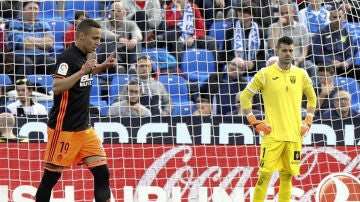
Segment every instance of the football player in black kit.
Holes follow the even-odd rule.
[[[101,64],[97,64],[95,50],[100,43],[101,33],[101,26],[95,21],[91,19],[85,19],[78,25],[76,35],[76,41],[67,49],[63,52],[57,61],[53,84],[54,100],[54,104],[49,115],[48,126],[48,139],[45,156],[45,165],[43,177],[36,193],[36,202],[49,202],[52,189],[59,179],[63,168],[70,167],[73,163],[86,165],[94,176],[94,193],[96,202],[110,202],[109,171],[106,160],[106,155],[101,141],[90,124],[89,119],[89,99],[93,76],[102,71],[118,65],[113,53]]]

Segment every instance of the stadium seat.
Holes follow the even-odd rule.
[[[163,83],[171,98],[174,106],[173,108],[172,115],[191,115],[196,108],[196,104],[191,101],[189,95],[189,90],[187,81],[183,78],[177,75],[160,75],[158,80],[162,83]]]
[[[358,104],[352,104],[351,108],[356,111],[360,113],[360,103],[356,103]]]
[[[47,101],[39,101],[40,104],[44,105],[47,110],[47,111],[49,114],[53,105],[53,101],[49,101],[51,100]]]
[[[93,76],[92,89],[91,87],[90,98],[90,104],[98,108],[101,115],[107,115],[109,107],[106,101],[102,100],[102,96],[101,89],[97,76]]]
[[[40,84],[46,91],[48,93],[52,91],[53,78],[52,75],[38,74],[34,74],[36,75],[28,75],[27,78],[29,81],[35,84]]]
[[[340,86],[351,94],[352,105],[355,105],[360,103],[360,87],[358,83],[354,78],[348,77],[334,77],[334,83]]]
[[[185,52],[184,53],[182,58],[181,69],[182,70],[185,77],[189,82],[197,82],[199,87],[201,84],[207,80],[211,73],[215,72],[216,70],[216,64],[214,59],[214,55],[210,51],[203,49],[190,49]]]
[[[217,42],[218,48],[218,50],[223,50],[224,46],[224,41],[226,34],[226,30],[230,27],[232,26],[232,21],[228,21],[223,20],[219,21],[215,21],[214,24],[213,22],[209,29],[209,33],[208,35],[215,38]]]
[[[64,35],[65,33],[68,29],[70,25],[70,23],[64,20],[60,19],[56,20],[56,19],[49,23],[54,33],[55,41],[55,46],[54,50],[56,57],[64,51]]]
[[[353,41],[354,45],[360,44],[360,23],[356,22],[349,22],[345,23],[344,27],[346,27],[348,29]]]
[[[89,0],[87,1],[65,1],[64,11],[65,9],[64,15],[64,19],[69,20],[73,20],[75,11],[79,10],[83,10],[86,11],[89,15],[91,19],[98,19],[102,18],[101,13],[105,10],[101,1],[93,1]]]
[[[12,84],[12,82],[9,76],[5,74],[0,74],[0,86],[3,86]]]
[[[360,50],[358,49],[357,49],[354,55],[354,65],[356,66],[360,66]]]
[[[53,0],[49,0],[47,1],[40,1],[39,3],[39,7],[40,11],[39,14],[38,19],[43,20],[48,20],[61,19],[58,12],[57,1]]]
[[[111,82],[109,92],[109,102],[108,100],[109,105],[113,104],[116,99],[124,86],[126,86],[128,83],[134,76],[130,75],[128,75],[122,74],[124,75],[120,75],[114,76]]]
[[[157,72],[159,67],[160,71],[165,69],[172,68],[176,68],[178,64],[177,63],[176,58],[171,55],[165,48],[146,48],[148,49],[143,48],[140,52],[144,55],[148,55],[153,61],[153,71],[156,72]]]

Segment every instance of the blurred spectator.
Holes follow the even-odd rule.
[[[192,48],[190,47],[205,49],[212,51],[214,55],[214,58],[216,58],[216,42],[214,38],[206,35],[205,23],[200,11],[197,5],[192,3],[188,0],[173,0],[167,7],[165,13],[165,20],[166,24],[165,35],[165,46],[167,46],[167,50],[176,57],[180,63],[182,56],[181,52],[187,48]]]
[[[344,10],[346,15],[346,21],[349,22],[359,22],[360,8],[360,1],[358,0],[324,0],[324,7],[328,9],[329,10],[333,10],[334,7],[338,7]]]
[[[171,115],[172,107],[172,102],[170,96],[162,83],[152,78],[151,71],[152,73],[152,59],[148,56],[139,56],[137,64],[137,72],[138,78],[134,78],[139,80],[141,87],[142,94],[140,98],[140,103],[149,109],[150,109],[152,116],[161,115]],[[124,88],[120,93],[120,101],[125,100],[127,95],[126,88]]]
[[[307,7],[299,11],[299,22],[307,26],[309,32],[312,34],[318,33],[321,28],[330,22],[329,20],[329,16],[330,14],[328,10],[323,6],[322,7],[323,0],[308,0],[308,4]]]
[[[74,21],[72,25],[71,23],[67,31],[65,32],[64,37],[64,44],[65,48],[67,48],[75,41],[76,29],[77,25],[83,20],[89,18],[89,14],[85,11],[79,10],[81,11],[76,11],[74,15]]]
[[[29,142],[27,138],[19,137],[18,137],[13,133],[15,126],[15,116],[10,113],[0,113],[0,142]]]
[[[236,110],[235,110],[231,113],[226,114],[228,115],[233,115],[246,116],[246,114],[244,114],[242,109],[241,107],[240,100],[240,96],[241,92],[240,92],[236,94],[235,98],[235,102]],[[262,114],[261,110],[256,109],[252,109],[253,114],[258,117],[258,116],[262,116]],[[253,103],[253,101],[251,98],[251,103]]]
[[[335,107],[332,103],[334,96],[339,90],[342,90],[342,87],[338,86],[334,83],[335,69],[336,68],[332,65],[328,65],[330,66],[319,66],[318,68],[318,72],[317,76],[318,80],[317,82],[314,82],[318,85],[315,87],[315,91],[317,95],[318,102],[317,107],[317,109],[315,113],[316,115],[320,115],[326,110],[328,110]]]
[[[261,0],[257,1],[250,1],[253,5],[253,13],[254,21],[258,23],[258,25],[262,27],[263,28],[268,28],[270,25],[272,23],[276,21],[277,21],[277,17],[279,16],[278,7],[278,0]]]
[[[226,57],[222,57],[222,61],[230,61],[234,58],[242,58],[245,62],[246,69],[248,73],[254,73],[261,68],[265,66],[265,56],[264,39],[263,32],[257,23],[253,21],[253,4],[249,1],[245,1],[237,8],[236,13],[238,18],[230,28],[226,31],[225,42],[225,51],[221,53],[226,53]]]
[[[113,103],[110,107],[109,112],[109,116],[131,117],[150,117],[151,115],[151,111],[140,103],[140,97],[142,93],[141,87],[138,79],[135,79],[130,81],[126,87],[126,99],[118,102]]]
[[[205,20],[205,24],[207,28],[210,28],[211,24],[216,20],[222,20],[217,18],[219,16],[219,12],[221,12],[222,19],[231,17],[231,8],[237,5],[237,0],[210,0],[212,1],[206,0],[193,0],[192,2],[198,6],[201,12],[201,14],[204,18]]]
[[[163,19],[161,8],[159,0],[121,0],[121,2],[124,6],[127,14],[126,17],[128,20],[135,21],[142,32],[143,31],[154,30],[158,28]]]
[[[351,108],[351,96],[349,92],[344,90],[339,90],[334,96],[333,103],[334,107],[323,113],[323,117],[325,118],[325,117],[335,120],[333,119],[338,119],[351,118],[359,115],[359,113]]]
[[[198,116],[210,116],[212,114],[211,111],[211,105],[208,99],[200,98],[199,97],[196,101],[196,109],[193,113],[193,115]]]
[[[118,73],[135,73],[134,69],[130,70],[130,66],[136,62],[137,56],[140,52],[141,47],[140,43],[142,40],[142,35],[140,30],[136,23],[136,22],[126,19],[126,12],[123,4],[119,2],[114,2],[111,6],[110,17],[101,22],[100,23],[102,27],[102,41],[106,42],[99,46],[99,51],[98,62],[101,63],[115,50],[117,51],[117,58],[118,62],[121,67],[120,72],[116,72],[117,68],[111,68],[106,71],[111,74]]]
[[[231,113],[236,110],[235,103],[235,96],[237,93],[245,88],[248,82],[245,78],[241,77],[246,73],[245,61],[240,58],[233,58],[226,66],[224,72],[220,72],[212,73],[207,81],[204,82],[200,89],[200,97],[207,99],[210,101],[212,109],[212,114],[217,115],[224,115],[228,113]]]
[[[11,20],[16,18],[18,17],[21,10],[22,1],[11,0],[9,1],[0,1],[1,8],[0,13],[1,11],[1,16],[2,18]]]
[[[36,115],[46,115],[48,114],[46,109],[44,105],[41,104],[34,101],[33,102],[32,95],[35,85],[26,79],[21,79],[16,81],[16,85],[17,99],[16,101],[7,105],[7,109],[13,114],[17,116]]]
[[[54,47],[54,37],[52,33],[50,25],[47,22],[38,20],[39,10],[39,4],[36,2],[23,2],[23,12],[21,18],[9,22],[8,27],[9,32],[8,37],[8,45],[9,51],[15,51],[15,78],[18,79],[23,78],[27,75],[36,74],[46,74],[50,75],[53,74],[55,65],[55,59],[51,52]]]
[[[5,53],[0,53],[0,58],[1,56],[0,63],[0,69],[1,67],[0,73],[3,74],[7,74],[11,77],[10,75],[14,73],[14,68],[15,64],[14,61],[13,54],[9,52],[3,52]]]
[[[271,56],[266,62],[266,66],[269,66],[273,64],[278,63],[279,59],[279,57],[277,56]]]
[[[0,86],[0,113],[6,112],[7,110],[6,106],[5,108],[7,102],[5,88],[4,86]]]
[[[256,9],[256,11],[254,16],[254,20],[265,29],[267,28],[273,23],[277,22],[280,17],[280,12],[279,8],[281,0],[261,0],[259,1],[252,1],[254,5],[255,3]],[[294,19],[298,21],[298,15],[299,7],[296,1],[297,0],[288,0],[288,3],[293,5],[294,11]],[[267,36],[267,33],[263,34]]]
[[[0,27],[0,53],[1,53],[5,52],[7,48],[6,49],[6,44],[4,36],[4,32],[2,27]]]
[[[275,52],[277,41],[280,37],[287,36],[292,36],[294,43],[294,59],[295,57],[294,65],[306,69],[310,77],[315,76],[317,67],[309,60],[306,59],[308,55],[309,46],[311,42],[311,38],[309,33],[304,25],[294,20],[295,12],[294,7],[291,0],[280,0],[280,17],[278,22],[272,24],[268,30],[268,44],[271,52]]]
[[[319,33],[314,35],[313,40],[313,56],[315,64],[336,65],[335,74],[339,76],[348,76],[354,78],[360,78],[358,67],[354,67],[354,54],[357,50],[357,47],[353,45],[352,37],[348,31],[343,25],[345,16],[344,15],[344,10],[334,8],[335,10],[330,11],[330,23],[321,29]]]

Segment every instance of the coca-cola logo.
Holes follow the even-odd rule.
[[[347,173],[334,173],[325,177],[319,184],[316,190],[316,202],[349,202],[360,201],[360,180],[354,176]]]

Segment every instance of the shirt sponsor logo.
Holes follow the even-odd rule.
[[[69,68],[67,63],[61,63],[59,66],[57,73],[61,75],[65,75],[63,76],[67,75],[68,70]]]
[[[301,155],[300,151],[294,151],[294,160],[297,161],[295,160],[300,160],[301,156]]]
[[[93,81],[92,74],[88,75],[90,74],[86,75],[85,75],[81,77],[80,82],[80,87],[91,86]]]

